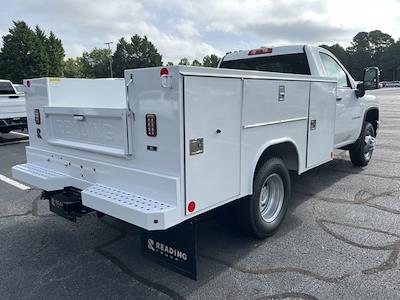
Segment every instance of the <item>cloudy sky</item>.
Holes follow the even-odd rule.
[[[163,62],[172,61],[176,62],[183,57],[202,59],[204,55],[214,53],[221,56],[228,51],[253,48],[263,45],[270,46],[274,45],[307,43],[311,45],[341,43],[346,47],[357,32],[378,29],[390,34],[397,40],[400,36],[400,0],[281,0],[277,1],[269,0],[146,0],[27,0],[1,0],[0,19],[0,35],[6,34],[13,20],[24,20],[32,27],[38,25],[47,32],[51,30],[62,39],[67,57],[79,56],[82,51],[104,46],[104,42],[111,41],[115,42],[121,37],[128,37],[135,33],[148,36],[163,56]]]

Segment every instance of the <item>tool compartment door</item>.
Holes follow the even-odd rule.
[[[308,133],[307,158],[307,168],[311,168],[331,160],[332,156],[335,129],[336,107],[336,82],[311,82],[310,91],[309,116]]]
[[[199,211],[239,195],[240,190],[240,149],[241,115],[242,83],[240,79],[186,76],[184,80],[184,104],[185,160],[186,210],[188,214],[188,203],[192,201],[196,203],[195,212]]]

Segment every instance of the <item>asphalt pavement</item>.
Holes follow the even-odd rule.
[[[5,181],[4,178],[11,178],[11,166],[26,161],[24,148],[29,143],[22,134],[0,135],[0,203],[0,299],[60,299],[69,298],[92,299],[335,299],[400,299],[400,98],[400,89],[388,88],[374,92],[381,102],[380,129],[377,139],[377,148],[368,167],[358,168],[352,166],[347,151],[336,151],[334,161],[302,175],[293,177],[293,194],[287,217],[277,234],[268,239],[260,241],[241,235],[227,226],[221,225],[211,213],[201,220],[198,227],[198,280],[194,281],[167,269],[143,257],[140,250],[140,231],[133,226],[110,217],[97,218],[95,214],[89,214],[73,223],[49,212],[47,202],[39,200],[40,191],[34,188],[23,190]]]

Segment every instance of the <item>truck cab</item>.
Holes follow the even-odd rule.
[[[285,46],[269,48],[263,47],[247,51],[238,51],[227,54],[221,61],[218,67],[223,68],[262,71],[308,75],[320,77],[331,78],[337,79],[336,102],[336,113],[334,143],[334,148],[344,148],[355,143],[359,137],[363,122],[367,120],[373,125],[375,137],[377,132],[379,121],[379,105],[376,97],[372,95],[358,94],[358,87],[356,82],[351,75],[337,58],[329,51],[323,48],[306,45],[296,45],[294,46]]]
[[[19,129],[23,129],[27,127],[26,116],[25,96],[23,92],[19,92],[9,80],[0,80],[0,133],[7,133],[12,130]]]

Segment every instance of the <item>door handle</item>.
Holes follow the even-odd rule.
[[[83,115],[73,115],[73,118],[78,121],[83,121],[85,118],[85,116]]]
[[[341,101],[342,99],[342,97],[338,97],[337,96],[336,101]]]

